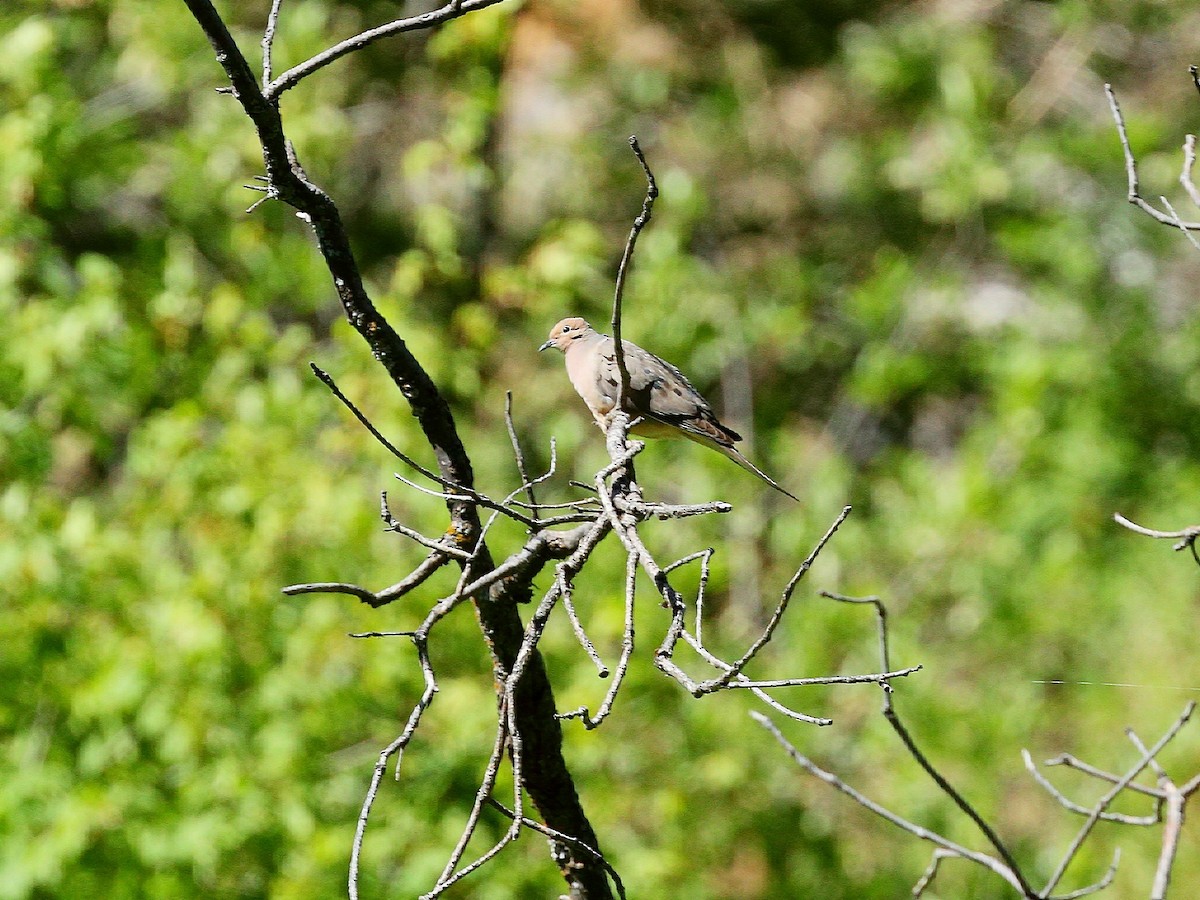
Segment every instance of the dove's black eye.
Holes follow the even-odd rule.
[[[570,332],[571,330],[571,326],[569,325],[563,325],[561,331],[565,334]]]

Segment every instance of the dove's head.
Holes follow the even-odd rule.
[[[569,317],[558,322],[551,330],[547,341],[539,347],[539,352],[552,347],[556,348],[565,354],[573,343],[595,333],[587,321],[578,317]]]

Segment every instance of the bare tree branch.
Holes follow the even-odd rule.
[[[627,557],[625,596],[625,613],[621,655],[618,662],[615,676],[595,716],[590,715],[586,706],[573,712],[562,715],[562,719],[581,718],[588,731],[598,727],[609,714],[615,702],[616,696],[624,680],[634,648],[634,610],[637,564],[637,557],[630,552]],[[600,677],[606,677],[607,671]]]
[[[1103,875],[1096,882],[1065,894],[1054,895],[1046,900],[1073,900],[1099,892],[1105,889],[1112,883],[1119,865],[1121,853],[1118,847],[1114,852],[1112,861]]]
[[[512,391],[505,391],[505,421],[513,451],[516,464],[522,483],[526,485],[526,492],[531,510],[535,519],[538,517],[538,507],[533,484],[528,477],[524,456],[512,417]]]
[[[1059,865],[1048,880],[1042,894],[1049,895],[1057,885],[1071,862],[1103,813],[1119,793],[1148,765],[1150,761],[1166,744],[1172,740],[1191,716],[1195,708],[1195,702],[1190,702],[1176,721],[1150,750],[1142,754],[1142,758],[1103,796],[1097,802],[1089,816],[1066,851]]]
[[[1183,163],[1179,180],[1194,205],[1200,208],[1200,190],[1196,186],[1193,179],[1193,172],[1196,160],[1196,139],[1195,135],[1187,134],[1183,147]]]
[[[323,582],[291,585],[282,589],[282,593],[289,596],[310,593],[342,593],[356,596],[362,601],[375,608],[385,605],[403,596],[424,582],[435,572],[449,561],[449,556],[435,551],[429,555],[423,563],[403,580],[382,591],[374,592],[354,584],[334,582]]]
[[[1045,766],[1056,766],[1060,765],[1078,770],[1097,778],[1114,784],[1120,781],[1121,776],[1098,769],[1079,760],[1070,754],[1064,753],[1045,761]],[[1144,794],[1159,799],[1165,799],[1165,794],[1153,788],[1133,782],[1127,785],[1128,790]]]
[[[266,90],[272,78],[272,61],[273,43],[278,22],[282,0],[273,0],[261,44],[263,52],[262,88]]]
[[[1187,797],[1176,785],[1159,763],[1150,753],[1132,729],[1127,729],[1127,734],[1131,741],[1143,756],[1149,756],[1151,765],[1156,774],[1159,788],[1166,794],[1165,811],[1165,820],[1161,850],[1150,895],[1151,900],[1164,900],[1169,884],[1174,865],[1184,818],[1184,809]]]
[[[1021,752],[1025,766],[1037,783],[1041,786],[1058,802],[1067,810],[1082,815],[1090,815],[1092,811],[1073,802],[1059,791],[1037,768],[1031,756],[1024,748]],[[1162,820],[1159,814],[1144,816],[1132,816],[1120,813],[1102,812],[1100,818],[1106,821],[1111,821],[1129,825],[1144,826],[1159,824]]]
[[[647,191],[644,199],[641,213],[635,218],[619,265],[616,279],[611,323],[615,361],[619,375],[616,409],[623,409],[629,385],[629,373],[625,362],[621,331],[622,305],[625,283],[637,241],[641,231],[650,220],[654,202],[658,195],[657,185],[636,137],[630,136],[629,144],[641,165],[647,180]]]
[[[596,667],[600,678],[607,678],[610,673],[608,667],[604,664],[595,648],[575,610],[572,597],[573,586],[564,580],[560,585],[560,591],[563,608],[568,616],[570,623],[579,643]],[[556,571],[556,578],[562,578],[562,574]],[[560,714],[559,718],[566,718]]]
[[[381,433],[365,414],[343,393],[329,374],[315,364],[310,363],[310,368],[316,376],[355,417],[371,435],[395,457],[417,472],[445,488],[445,492],[431,491],[398,475],[397,479],[409,486],[445,500],[450,504],[454,503],[475,504],[503,513],[529,527],[534,527],[537,523],[529,518],[477,491],[469,484],[460,483],[433,472],[420,464],[399,449]]]
[[[613,880],[619,896],[622,900],[626,897],[624,887],[617,871],[613,869],[599,852],[569,836],[560,833],[528,818],[523,818],[522,824],[556,841],[576,846],[593,856],[606,870]],[[515,818],[514,813],[495,800],[490,798],[489,804],[509,818]]]
[[[1124,527],[1141,535],[1157,539],[1166,539],[1179,540],[1171,549],[1178,551],[1185,549],[1189,549],[1198,565],[1200,565],[1200,555],[1197,551],[1196,541],[1200,534],[1200,526],[1194,525],[1175,531],[1160,531],[1144,527],[1131,521],[1119,513],[1114,513],[1114,520]]]
[[[382,39],[411,31],[431,28],[474,11],[497,4],[502,0],[451,0],[443,6],[427,13],[396,20],[361,33],[338,43],[288,70],[264,88],[263,96],[274,103],[282,93],[294,87],[303,79],[340,58]]]
[[[711,683],[713,688],[727,686],[733,678],[740,674],[745,667],[769,641],[787,609],[796,587],[809,570],[819,554],[851,512],[852,507],[846,506],[808,556],[801,564],[783,590],[780,601],[759,638],[752,644],[738,661],[734,663],[727,672]],[[702,690],[708,685],[701,685]]]
[[[809,773],[850,797],[865,808],[894,825],[919,838],[933,843],[954,855],[971,860],[993,871],[1025,896],[1030,895],[1027,887],[1015,871],[992,857],[971,850],[948,839],[937,833],[905,819],[866,797],[834,774],[819,767],[792,745],[765,715],[754,711],[749,714],[776,739],[792,759]],[[933,877],[928,870],[923,881],[928,882]]]
[[[459,878],[467,874],[487,859],[483,858],[475,865],[467,868],[456,876],[455,871],[465,851],[467,844],[476,830],[483,807],[491,796],[508,741],[507,718],[507,697],[501,697],[497,731],[492,752],[487,764],[484,777],[477,792],[473,806],[460,838],[436,883],[434,892],[425,896],[435,896]],[[503,840],[493,848],[493,852],[485,857],[489,859],[509,841]]]
[[[993,829],[971,804],[958,792],[922,752],[900,718],[894,706],[890,686],[885,684],[883,694],[883,715],[913,758],[938,786],[976,826],[996,851],[1008,871],[1017,879],[1025,895],[1032,895],[1032,890],[1011,853]],[[877,597],[853,598],[827,593],[824,595],[839,602],[871,604],[876,611],[877,629],[881,667],[888,669],[890,655],[888,647],[886,608]]]
[[[1116,125],[1124,157],[1127,180],[1127,198],[1130,203],[1141,209],[1157,221],[1164,224],[1173,225],[1185,231],[1200,230],[1200,222],[1182,222],[1174,215],[1160,211],[1141,196],[1136,161],[1129,142],[1124,119],[1111,84],[1105,83],[1104,88],[1106,97]]]
[[[437,460],[437,482],[452,491],[445,499],[456,547],[472,551],[472,560],[459,562],[471,568],[476,582],[495,567],[489,551],[480,538],[483,528],[477,509],[488,504],[474,490],[474,474],[448,405],[426,371],[368,297],[336,203],[309,179],[285,136],[277,96],[332,60],[383,37],[438,24],[497,2],[493,0],[454,0],[433,13],[396,21],[344,42],[291,69],[263,89],[210,0],[184,0],[203,31],[230,81],[231,91],[253,123],[262,146],[265,169],[265,197],[289,203],[312,228],[349,323],[360,334],[410,406]],[[514,746],[519,739],[539,763],[528,771],[524,784],[548,826],[595,849],[599,843],[583,811],[562,755],[562,738],[551,688],[540,656],[535,653],[526,661],[519,712],[511,714]],[[524,630],[514,602],[529,594],[530,580],[547,560],[533,554],[528,564],[520,567],[526,580],[499,579],[475,596],[456,595],[436,605],[430,615],[443,615],[468,596],[473,601],[499,684],[505,682],[523,644]],[[412,637],[426,678],[426,687],[403,733],[382,752],[361,811],[353,849],[349,883],[352,899],[357,897],[358,864],[367,818],[388,760],[405,746],[437,689],[423,646],[432,620]],[[554,856],[573,893],[592,898],[611,898],[605,871],[589,854],[578,855],[572,844],[560,844]],[[400,584],[411,584],[428,575],[434,565],[429,561]],[[509,507],[504,513],[533,527],[543,527]],[[370,603],[370,592],[349,590]]]
[[[994,871],[1028,900],[1071,900],[1101,891],[1112,884],[1120,858],[1119,849],[1105,872],[1095,882],[1061,895],[1053,892],[1099,820],[1142,826],[1164,823],[1163,842],[1151,897],[1164,898],[1177,853],[1187,797],[1200,789],[1200,774],[1179,790],[1157,760],[1157,755],[1177,735],[1196,707],[1191,702],[1153,747],[1147,749],[1130,728],[1125,731],[1141,755],[1138,763],[1121,777],[1089,766],[1065,754],[1049,761],[1046,765],[1069,765],[1110,784],[1103,796],[1089,809],[1071,801],[1040,774],[1027,751],[1021,751],[1026,767],[1034,778],[1062,807],[1087,818],[1066,850],[1044,888],[1036,890],[990,825],[968,804],[926,758],[900,720],[893,703],[890,683],[881,683],[884,693],[883,714],[913,757],[981,831],[996,851],[996,857],[970,850],[909,821],[869,799],[834,774],[821,768],[794,748],[765,716],[752,712],[753,718],[769,730],[802,768],[906,832],[937,845],[930,863],[913,888],[914,897],[922,895],[931,885],[945,859],[958,855]],[[1124,790],[1133,790],[1155,799],[1155,814],[1143,817],[1108,812],[1111,802]],[[832,599],[852,603],[868,603],[876,607],[881,661],[886,668],[889,659],[885,608],[877,597],[856,598],[821,592]],[[1158,789],[1137,785],[1133,779],[1148,767],[1158,776]]]
[[[1195,249],[1200,250],[1200,242],[1184,226],[1184,224],[1175,209],[1165,196],[1160,196],[1160,200],[1170,216],[1172,220]]]

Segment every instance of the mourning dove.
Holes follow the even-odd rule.
[[[734,446],[742,437],[718,420],[710,405],[678,368],[628,341],[622,341],[629,382],[624,398],[623,411],[633,418],[642,419],[630,429],[635,434],[648,437],[687,438],[721,453],[778,491],[794,499],[799,500],[755,466]],[[602,430],[607,431],[619,391],[620,378],[612,337],[597,333],[582,317],[564,318],[551,329],[548,340],[540,346],[539,352],[553,347],[563,352],[569,379]]]

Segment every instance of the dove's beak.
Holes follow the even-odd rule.
[[[554,344],[553,340],[546,340],[538,349],[539,353],[555,345]]]

